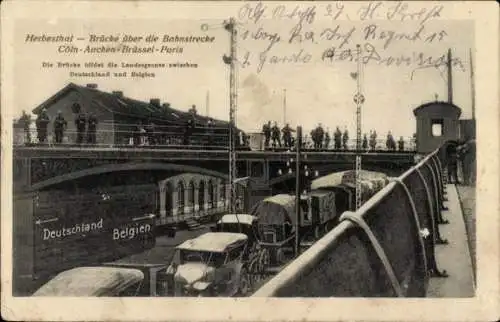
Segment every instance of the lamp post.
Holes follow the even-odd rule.
[[[234,182],[237,177],[235,140],[236,138],[236,114],[237,104],[236,63],[237,59],[236,52],[236,36],[237,34],[235,18],[230,18],[229,22],[224,22],[224,27],[230,34],[230,56],[223,55],[223,62],[230,66],[230,100],[229,123],[229,171],[230,193],[230,211],[234,213],[234,206],[236,199],[236,185]]]
[[[354,101],[356,105],[356,154],[355,167],[356,189],[356,210],[360,208],[362,199],[361,188],[361,183],[360,176],[362,159],[361,161],[362,139],[362,106],[365,100],[364,96],[362,93],[362,70],[361,51],[361,47],[358,43],[357,48],[357,91],[354,97]]]

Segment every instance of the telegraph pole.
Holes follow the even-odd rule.
[[[365,100],[365,99],[362,93],[362,70],[361,51],[361,47],[358,43],[357,48],[357,91],[354,97],[354,101],[356,104],[356,157],[355,166],[356,188],[356,210],[361,207],[361,199],[362,195],[361,190],[361,179],[360,181],[361,168],[362,158],[361,160],[362,140],[362,113],[362,106]]]
[[[237,139],[236,122],[237,96],[236,63],[237,59],[236,52],[236,41],[237,33],[235,20],[234,18],[230,18],[229,22],[225,22],[225,28],[230,34],[230,58],[224,56],[224,62],[230,65],[230,97],[229,126],[229,170],[230,192],[230,211],[234,214],[236,199],[236,188],[235,179],[237,178],[236,157],[236,149],[235,140]]]

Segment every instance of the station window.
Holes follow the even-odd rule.
[[[432,120],[431,130],[432,132],[432,136],[435,137],[439,137],[443,135],[443,120],[441,119],[437,120]]]

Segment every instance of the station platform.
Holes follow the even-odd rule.
[[[459,298],[474,297],[475,293],[475,287],[472,260],[469,247],[468,238],[464,216],[457,188],[454,184],[447,184],[446,188],[448,201],[444,202],[448,210],[443,211],[443,218],[449,221],[449,224],[440,225],[441,238],[448,240],[448,245],[436,245],[436,261],[440,270],[444,270],[448,273],[449,277],[445,278],[431,278],[428,286],[427,297],[434,298]]]

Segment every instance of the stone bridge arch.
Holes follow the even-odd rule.
[[[142,162],[140,163],[108,164],[77,171],[57,176],[31,185],[30,190],[35,191],[50,187],[50,186],[68,181],[74,180],[88,176],[121,171],[159,170],[172,171],[183,173],[190,172],[219,178],[227,181],[228,175],[220,172],[196,166],[156,162]]]

